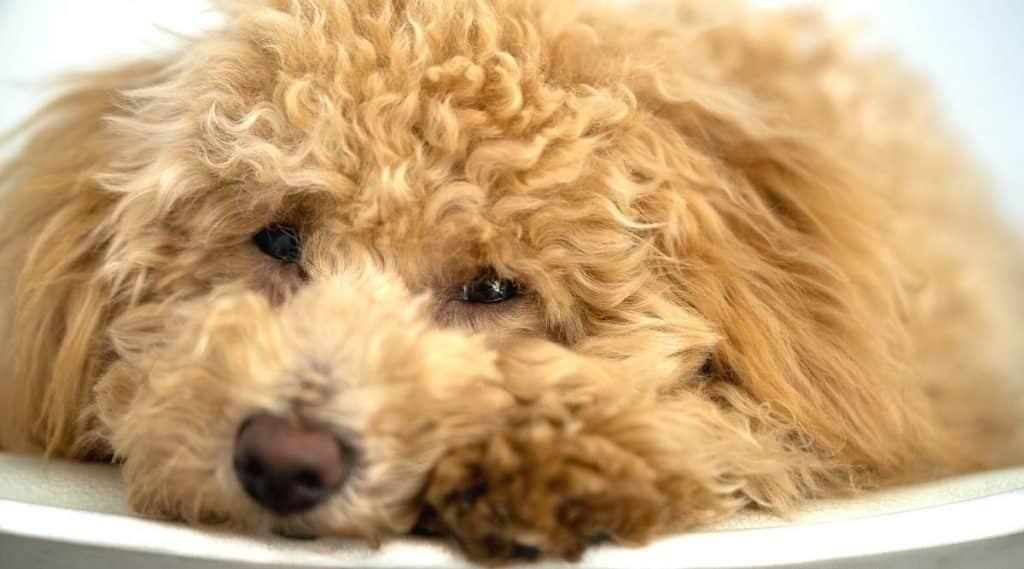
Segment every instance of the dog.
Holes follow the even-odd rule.
[[[888,60],[863,53],[821,17],[809,12],[763,13],[732,3],[697,0],[633,9],[522,0],[239,0],[222,4],[224,26],[188,39],[174,53],[68,79],[66,91],[17,131],[27,141],[2,172],[2,359],[0,446],[11,451],[120,463],[132,507],[147,516],[299,536],[351,536],[375,542],[418,528],[450,536],[472,559],[495,562],[544,556],[578,559],[591,542],[639,544],[757,507],[783,514],[806,500],[1014,463],[1022,459],[1019,370],[1024,369],[1024,263],[1017,237],[992,208],[984,182],[916,78]]]

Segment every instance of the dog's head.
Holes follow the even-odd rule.
[[[58,354],[19,363],[25,375],[60,379],[31,391],[40,437],[54,448],[110,448],[123,460],[132,500],[142,509],[182,517],[302,531],[367,534],[409,529],[423,477],[444,449],[500,427],[501,412],[516,402],[506,383],[507,349],[528,339],[581,357],[644,360],[648,384],[665,392],[712,378],[756,400],[775,398],[837,448],[849,442],[829,427],[842,412],[807,388],[807,375],[846,365],[861,342],[835,315],[872,307],[843,305],[844,278],[821,253],[846,229],[841,218],[826,232],[813,203],[795,201],[793,191],[831,182],[815,151],[773,126],[726,77],[740,69],[713,69],[709,61],[729,58],[720,39],[676,38],[693,49],[688,64],[659,48],[672,33],[573,12],[557,2],[284,0],[240,2],[228,9],[225,28],[196,38],[168,61],[133,66],[85,80],[87,86],[50,112],[77,108],[61,131],[38,140],[35,147],[81,145],[46,159],[65,190],[45,185],[24,200],[24,225],[35,233],[22,279],[20,323],[42,337],[22,340],[27,354]],[[296,494],[281,502],[263,495],[268,484]],[[836,329],[827,343],[809,338],[825,324]],[[84,114],[103,122],[69,127]]]

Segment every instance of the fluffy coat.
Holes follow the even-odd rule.
[[[767,14],[712,0],[695,0],[632,11],[525,0],[243,0],[224,4],[225,26],[188,40],[173,54],[71,79],[67,92],[22,127],[29,140],[1,173],[0,294],[2,325],[0,447],[74,458],[120,461],[133,507],[148,515],[250,528],[379,539],[409,530],[418,519],[453,536],[474,559],[501,560],[528,551],[574,558],[597,537],[632,543],[718,519],[753,505],[784,512],[805,499],[1020,461],[1020,371],[1024,366],[1024,264],[1017,238],[993,212],[980,177],[946,130],[921,86],[891,61],[864,54],[813,13]],[[240,423],[256,411],[303,415],[331,425],[358,449],[360,464],[340,494],[310,513],[280,519],[248,500],[232,473],[231,448]],[[483,267],[523,284],[523,296],[491,308],[452,301],[451,291]],[[300,229],[302,262],[287,266],[260,253],[250,237],[266,225],[284,221]]]

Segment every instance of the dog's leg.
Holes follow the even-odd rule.
[[[492,561],[548,555],[577,559],[589,543],[608,539],[627,544],[641,544],[656,534],[716,520],[753,502],[781,509],[835,473],[782,424],[766,413],[754,418],[713,398],[708,390],[697,388],[667,395],[636,380],[643,370],[628,362],[603,361],[579,356],[551,344],[530,343],[502,352],[507,388],[517,402],[494,436],[470,446],[453,449],[434,469],[425,492],[426,509],[475,560]]]

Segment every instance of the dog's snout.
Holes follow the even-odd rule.
[[[235,444],[234,467],[237,476],[246,493],[262,506],[275,514],[286,515],[306,511],[321,503],[342,486],[352,466],[351,455],[339,439],[323,425],[261,413],[248,418],[239,430]]]

